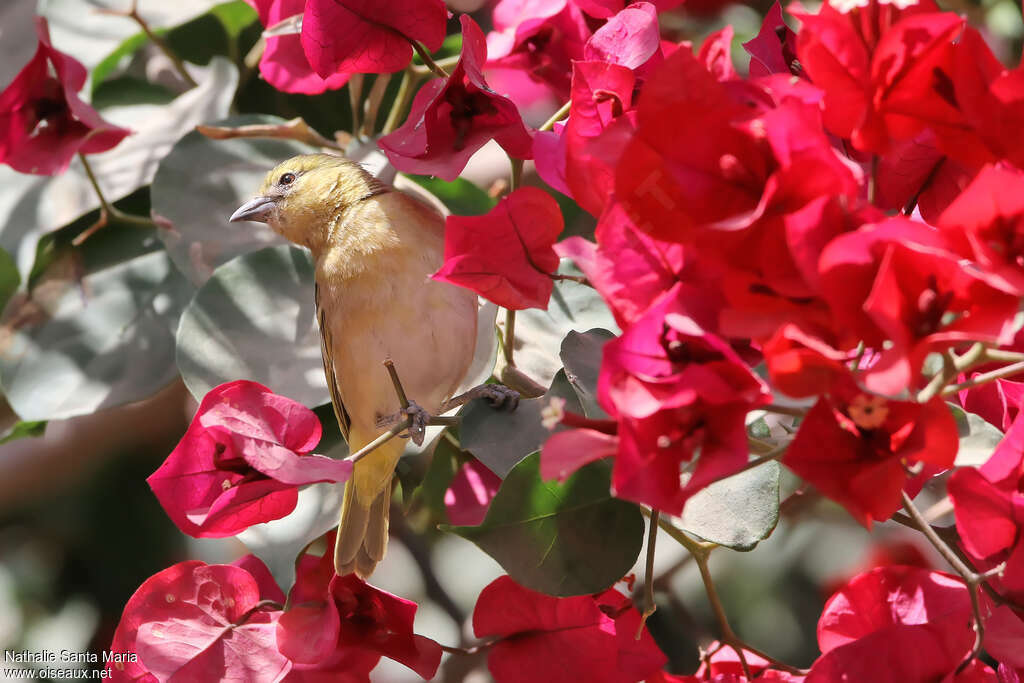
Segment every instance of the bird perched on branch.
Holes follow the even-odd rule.
[[[315,268],[316,304],[327,382],[338,421],[352,453],[369,443],[393,425],[410,417],[410,435],[422,439],[422,428],[427,419],[478,395],[514,407],[519,395],[499,385],[484,385],[452,399],[473,360],[478,310],[474,293],[429,277],[443,264],[444,218],[432,207],[375,179],[356,163],[335,155],[313,154],[294,157],[271,170],[255,197],[239,208],[229,220],[264,222],[288,240],[311,250]],[[366,578],[385,554],[393,472],[405,445],[394,437],[358,461],[345,491],[335,552],[337,574],[355,573]],[[411,405],[403,411],[394,386],[382,363],[391,358]]]

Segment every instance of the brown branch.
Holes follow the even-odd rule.
[[[640,640],[647,621],[655,612],[657,608],[654,596],[654,582],[653,575],[658,523],[660,512],[656,509],[652,509],[648,525],[648,539],[646,559],[645,574],[644,606],[634,640]]]
[[[281,124],[256,124],[233,127],[228,127],[204,125],[197,125],[196,130],[206,137],[219,140],[237,138],[262,138],[287,139],[305,143],[312,146],[339,150],[343,149],[338,143],[325,138],[307,124],[300,116]]]
[[[902,494],[904,508],[918,530],[922,532],[932,545],[964,580],[970,597],[975,635],[975,641],[970,651],[956,669],[956,675],[961,672],[981,653],[985,632],[985,626],[981,611],[977,587],[984,582],[989,573],[981,574],[977,573],[967,566],[955,552],[940,537],[919,511],[905,490]]]
[[[707,597],[719,628],[721,643],[731,648],[736,652],[745,676],[750,680],[751,674],[745,652],[751,653],[766,660],[775,668],[803,676],[806,672],[780,661],[748,644],[736,635],[729,622],[723,605],[710,573],[708,562],[711,552],[719,546],[713,543],[701,542],[692,539],[662,515],[656,523],[685,548],[689,551],[699,569]],[[641,512],[650,518],[654,512],[645,506],[640,506]]]
[[[136,22],[147,37],[163,54],[169,58],[175,69],[186,84],[191,88],[197,87],[198,84],[188,72],[182,59],[174,53],[163,39],[159,37],[139,13],[137,8],[138,0],[133,0],[130,9],[126,11],[106,8],[97,8],[93,10],[98,13],[126,17]]]
[[[409,39],[409,41],[416,52],[429,70],[438,77],[445,78],[449,77],[448,73],[439,63],[435,62],[424,46],[418,40]]]

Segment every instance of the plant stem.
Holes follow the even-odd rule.
[[[917,529],[921,531],[933,546],[964,580],[968,591],[971,603],[975,635],[975,641],[972,649],[956,669],[957,675],[961,672],[978,656],[981,651],[984,639],[985,629],[978,596],[978,585],[985,580],[986,575],[976,573],[964,563],[950,547],[943,541],[917,508],[908,494],[904,491],[902,495],[904,508],[913,521]]]
[[[72,245],[79,246],[99,230],[107,225],[114,219],[122,223],[143,227],[152,227],[156,224],[150,219],[125,213],[116,208],[108,201],[103,193],[93,169],[84,154],[80,153],[78,155],[87,177],[97,196],[100,203],[100,215],[97,221],[83,231],[72,240]]]
[[[437,76],[443,78],[448,78],[448,72],[436,62],[433,59],[427,50],[419,41],[410,39],[409,41],[416,52],[429,70]]]
[[[972,378],[958,384],[947,386],[941,392],[941,396],[948,396],[956,393],[962,390],[972,388],[978,386],[1000,379],[1012,376],[1024,372],[1024,360],[986,373],[980,374]]]
[[[408,418],[395,425],[372,441],[364,446],[355,453],[348,456],[343,460],[352,462],[353,465],[371,452],[410,427],[412,424],[412,420]]]
[[[361,113],[360,104],[365,78],[365,74],[354,74],[349,78],[348,85],[348,89],[352,121],[352,129],[353,135],[358,137],[361,125]]]
[[[387,135],[397,129],[399,122],[413,95],[420,78],[411,68],[407,68],[404,73],[395,99],[390,110],[381,134]]]
[[[506,327],[503,346],[504,358],[508,366],[515,367],[514,358],[515,329],[516,311],[513,309],[506,309]]]
[[[768,412],[796,417],[804,417],[807,413],[807,409],[771,404],[773,405],[763,406],[760,409]]]
[[[98,180],[86,156],[79,151],[78,156],[83,166],[88,179],[94,190],[100,202],[101,207],[101,211],[107,214],[111,214],[114,210],[112,205],[108,202],[98,182]]]
[[[365,116],[362,128],[362,133],[364,137],[371,137],[374,133],[379,110],[384,96],[392,78],[392,74],[379,74],[374,82],[366,101],[366,105]]]
[[[554,125],[566,117],[569,113],[571,109],[571,101],[567,101],[537,130],[541,132],[552,130]]]
[[[450,646],[440,645],[441,650],[448,653],[462,655],[472,655],[492,647],[496,643],[502,639],[498,639],[492,641],[481,643],[477,645],[466,648],[454,647]]]
[[[688,550],[699,569],[706,593],[721,634],[721,643],[732,648],[736,652],[746,677],[751,678],[749,666],[746,660],[745,653],[749,652],[768,661],[772,667],[798,675],[804,675],[806,672],[778,660],[746,643],[735,634],[730,625],[722,603],[710,573],[708,562],[711,552],[719,546],[714,543],[695,541],[664,516],[658,516],[657,525]],[[641,512],[652,519],[655,512],[645,506],[640,506]]]
[[[648,525],[648,540],[645,571],[645,578],[644,605],[639,626],[635,635],[635,640],[640,640],[648,618],[653,615],[657,608],[654,596],[654,581],[653,574],[658,524],[660,513],[657,509],[652,509]]]
[[[521,187],[524,162],[520,159],[509,157],[511,169],[509,188],[510,193]]]
[[[227,127],[203,125],[196,125],[196,131],[210,139],[259,138],[289,139],[305,143],[314,147],[321,147],[338,150],[343,148],[336,142],[326,139],[308,125],[301,117],[297,117],[280,124],[254,124],[235,127]]]
[[[139,13],[137,8],[138,0],[133,0],[131,7],[128,11],[114,10],[103,8],[99,8],[94,11],[101,13],[127,17],[136,22],[147,37],[164,55],[168,57],[184,82],[191,88],[195,88],[198,84],[187,71],[184,63],[178,55],[174,53],[162,38],[158,36]]]

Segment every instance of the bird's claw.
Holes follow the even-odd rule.
[[[407,435],[417,446],[422,445],[425,435],[425,430],[432,417],[428,412],[414,401],[409,400],[408,407],[390,415],[377,418],[376,423],[377,428],[386,428],[395,425],[408,419],[410,424],[407,430]]]
[[[492,408],[497,409],[502,409],[512,412],[517,409],[520,399],[520,394],[516,391],[500,384],[486,384],[481,387],[481,398],[485,399]]]
[[[408,433],[411,440],[418,446],[422,445],[425,435],[425,430],[432,416],[423,408],[413,401],[410,400],[408,406],[404,411],[410,422]]]

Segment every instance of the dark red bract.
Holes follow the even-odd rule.
[[[446,180],[455,180],[473,154],[493,137],[512,157],[527,159],[532,157],[532,139],[512,101],[493,92],[486,84],[481,69],[487,58],[487,47],[481,30],[468,15],[462,15],[463,49],[459,63],[448,78],[431,80],[417,93],[405,124],[393,133],[379,139],[379,145],[395,167],[403,172],[438,176]]]
[[[280,518],[290,513],[297,503],[297,486],[323,481],[344,482],[351,473],[352,463],[309,454],[320,440],[321,430],[319,421],[311,410],[254,382],[237,381],[218,386],[205,396],[186,434],[163,464],[147,481],[169,516],[182,531],[195,537],[219,537],[235,535],[252,525]]]
[[[116,146],[130,131],[113,125],[106,121],[88,104],[81,100],[77,94],[85,84],[87,72],[77,60],[53,48],[50,42],[47,22],[43,17],[36,17],[36,27],[39,43],[34,57],[19,73],[14,80],[0,95],[0,161],[23,173],[51,175],[65,171],[75,153],[90,154],[106,151]]]
[[[323,78],[329,78],[338,72],[359,73],[389,73],[399,71],[408,65],[413,53],[411,41],[420,40],[431,52],[439,49],[444,39],[447,11],[442,0],[390,0],[384,3],[373,0],[306,0],[301,31],[301,43],[311,66]]]
[[[477,638],[499,637],[488,654],[488,667],[495,679],[504,683],[531,683],[537,679],[537,670],[543,670],[547,683],[569,683],[580,680],[602,683],[619,683],[641,680],[659,670],[667,661],[645,628],[636,639],[640,622],[640,614],[626,597],[613,588],[595,596],[560,598],[545,595],[520,586],[507,576],[498,578],[482,591],[473,613],[473,629]]]
[[[553,288],[552,273],[558,268],[558,258],[552,246],[565,225],[558,204],[548,193],[536,188],[524,187],[503,198],[491,212],[483,216],[450,216],[446,222],[444,264],[432,278],[469,288],[493,302],[510,309],[545,308]]]

